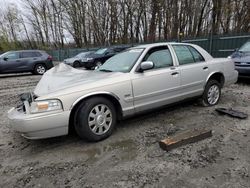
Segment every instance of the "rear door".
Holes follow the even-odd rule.
[[[172,57],[170,51],[167,46],[162,46],[160,47],[156,47],[149,50],[145,56],[142,62],[145,61],[152,61],[155,65],[153,69],[142,72],[135,73],[132,79],[133,90],[134,98],[134,104],[136,112],[142,111],[161,106],[177,101],[178,101],[179,92],[180,84],[180,73],[178,67],[174,67],[174,62]]]
[[[23,71],[29,71],[33,70],[35,63],[40,61],[39,52],[33,51],[24,51],[20,53],[20,60],[22,63],[22,67],[21,67]]]
[[[10,73],[19,72],[21,71],[20,66],[21,66],[21,62],[19,56],[20,55],[19,52],[11,52],[7,53],[1,60],[0,65],[0,72],[3,73]]]
[[[177,45],[172,45],[173,48],[177,57],[179,63],[179,67],[181,75],[181,86],[180,91],[182,95],[184,98],[191,97],[198,95],[201,95],[203,92],[205,83],[209,73],[209,65],[205,60],[203,56],[193,47],[188,45],[183,45],[175,44]]]

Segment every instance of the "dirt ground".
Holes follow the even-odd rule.
[[[22,137],[8,128],[7,111],[16,104],[18,94],[32,90],[41,77],[28,74],[19,75],[0,75],[0,187],[118,187],[185,187],[189,188],[202,187],[242,188],[250,187],[250,117],[246,120],[241,120],[219,115],[214,111],[215,107],[202,107],[197,101],[193,101],[160,110],[123,121],[119,124],[111,137],[99,143],[88,143],[79,139],[76,135],[72,135],[49,139],[31,141]],[[158,146],[158,141],[166,137],[196,127],[204,127],[213,129],[213,137],[196,143],[183,146],[169,152],[164,151]],[[250,79],[241,79],[240,82],[223,90],[221,100],[217,107],[233,107],[250,114]]]

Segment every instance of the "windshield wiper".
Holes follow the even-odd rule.
[[[114,72],[112,70],[104,69],[99,69],[99,71],[106,72]]]

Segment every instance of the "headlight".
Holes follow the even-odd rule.
[[[32,102],[30,108],[30,113],[37,113],[53,111],[62,110],[62,105],[60,101],[58,100],[47,100],[45,101],[40,101]]]
[[[231,58],[233,57],[229,56],[226,58],[233,59]]]
[[[87,61],[91,61],[95,58],[87,58]]]

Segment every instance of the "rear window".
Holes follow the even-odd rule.
[[[39,52],[35,51],[31,52],[21,52],[21,58],[29,58],[36,57],[40,57],[43,55]]]
[[[199,62],[204,62],[205,60],[201,54],[194,48],[192,46],[182,45],[173,45],[173,47],[177,56],[180,65],[182,65],[189,64]]]
[[[188,46],[189,49],[192,54],[195,61],[196,62],[201,62],[205,61],[205,60],[201,54],[194,48],[192,46]]]
[[[195,62],[192,54],[188,48],[187,46],[181,45],[173,45],[173,47],[177,56],[178,60],[180,65],[190,64]]]

